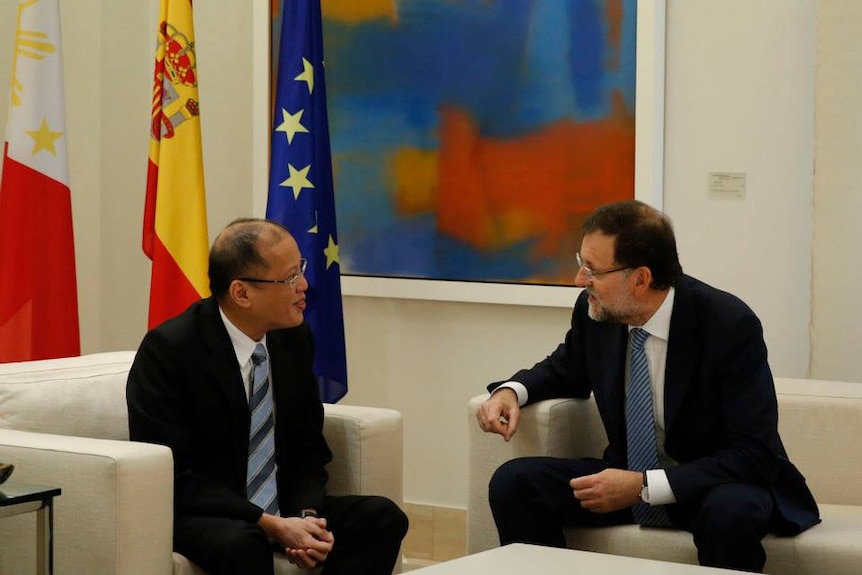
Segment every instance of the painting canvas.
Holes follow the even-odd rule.
[[[325,65],[342,273],[368,276],[570,286],[577,270],[574,262],[582,219],[599,204],[634,197],[636,0],[323,0]]]

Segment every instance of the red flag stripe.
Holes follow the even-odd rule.
[[[0,276],[2,280],[2,296],[0,300],[0,362],[20,361],[80,355],[80,343],[78,325],[77,294],[70,191],[68,187],[9,157],[7,144],[4,148],[3,174],[0,180]]]

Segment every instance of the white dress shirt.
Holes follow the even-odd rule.
[[[245,396],[250,401],[252,380],[251,380],[253,368],[252,355],[257,343],[262,343],[266,349],[266,335],[259,342],[255,342],[232,323],[219,306],[220,315],[231,341],[245,387]]]

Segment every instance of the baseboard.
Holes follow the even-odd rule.
[[[466,556],[466,509],[426,505],[422,504],[404,503],[404,510],[410,520],[410,527],[402,547],[402,552],[405,557],[425,561],[443,561]]]

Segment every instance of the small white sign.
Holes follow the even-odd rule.
[[[746,183],[747,173],[741,173],[713,172],[709,174],[709,194],[711,198],[720,199],[744,199],[746,194]]]

